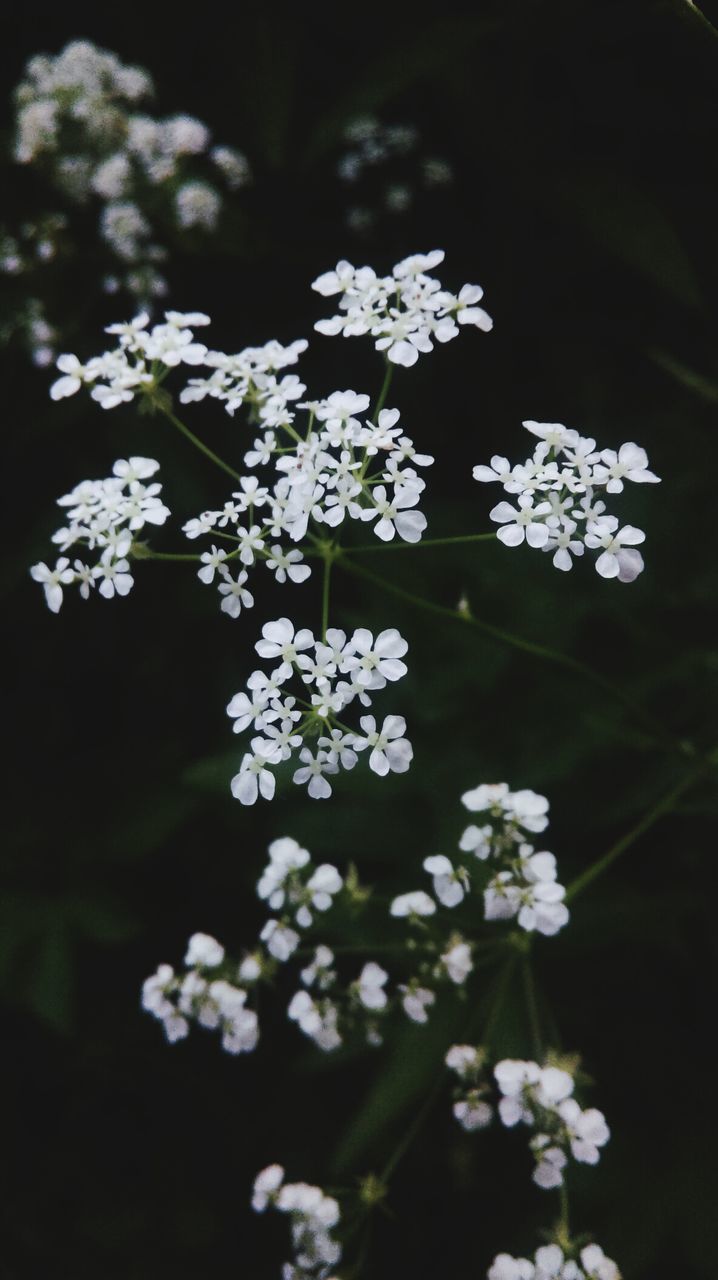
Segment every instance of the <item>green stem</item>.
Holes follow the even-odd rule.
[[[329,611],[330,587],[331,570],[333,557],[331,553],[327,553],[324,557],[323,570],[322,595],[322,615],[321,634],[323,643],[326,639],[326,634],[328,625]]]
[[[523,983],[529,1019],[534,1056],[539,1062],[543,1057],[543,1052],[540,1022],[534,977],[530,959],[527,955],[522,962],[522,971]]]
[[[374,408],[372,416],[372,421],[376,424],[378,416],[384,407],[390,388],[393,376],[394,366],[391,362],[387,360],[386,369],[384,378],[377,402]]]
[[[560,1215],[556,1230],[557,1242],[564,1251],[567,1251],[570,1246],[571,1241],[570,1232],[568,1191],[565,1182],[559,1187],[560,1207]]]
[[[241,480],[242,476],[226,463],[197,437],[171,410],[160,404],[160,410],[169,421],[200,451],[218,467],[237,481]]]
[[[403,1135],[397,1146],[379,1175],[379,1179],[382,1184],[386,1185],[393,1172],[421,1129],[428,1115],[445,1087],[446,1073],[442,1062],[442,1070],[433,1087],[427,1095],[422,1106],[415,1116],[413,1121]]]
[[[666,745],[675,746],[674,741],[658,721],[619,687],[575,658],[499,628],[474,617],[468,610],[450,608],[416,595],[363,567],[352,563],[342,552],[340,563],[347,572],[362,578],[383,590],[425,611],[459,622],[488,636],[498,642],[570,670],[608,693],[633,713],[653,735],[663,740]]]
[[[640,820],[629,832],[620,839],[599,859],[573,880],[566,891],[566,902],[571,901],[598,877],[606,871],[642,834],[655,824],[662,815],[672,810],[676,802],[695,782],[709,766],[710,761],[704,760],[698,768],[693,770],[660,799]]]
[[[496,534],[492,532],[477,534],[453,536],[432,539],[423,539],[416,543],[409,543],[401,541],[382,542],[378,540],[374,543],[353,547],[346,547],[342,549],[342,554],[349,555],[379,551],[417,550],[427,547],[434,547],[475,543],[485,541],[496,541]]]
[[[498,976],[493,997],[491,1003],[482,1038],[482,1042],[489,1046],[503,1005],[506,993],[510,985],[519,957],[518,951],[513,951],[506,961]]]

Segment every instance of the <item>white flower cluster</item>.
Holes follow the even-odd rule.
[[[515,1258],[505,1253],[497,1256],[489,1270],[487,1280],[621,1280],[618,1268],[597,1244],[589,1244],[580,1249],[579,1260],[569,1259],[557,1244],[548,1244],[536,1250],[533,1261],[521,1257]]]
[[[617,452],[610,449],[597,450],[596,441],[560,424],[525,421],[522,425],[539,440],[532,457],[512,467],[507,458],[494,454],[490,466],[476,465],[472,474],[478,482],[500,482],[505,491],[516,498],[516,505],[501,500],[489,514],[500,527],[496,536],[509,548],[523,544],[552,553],[553,565],[564,572],[572,569],[572,557],[583,556],[585,546],[597,552],[596,571],[603,577],[631,583],[645,567],[637,546],[645,541],[645,532],[630,525],[619,527],[618,517],[608,513],[601,495],[622,493],[625,481],[636,483],[659,483],[659,478],[649,470],[646,452],[632,441],[622,444]]]
[[[594,1108],[582,1110],[573,1096],[574,1078],[569,1072],[553,1065],[542,1066],[532,1061],[505,1059],[494,1067],[494,1075],[502,1096],[498,1105],[500,1118],[507,1128],[522,1123],[536,1130],[530,1144],[536,1163],[532,1179],[539,1186],[548,1190],[563,1185],[563,1172],[570,1154],[578,1162],[594,1165],[599,1161],[600,1151],[611,1135],[602,1112]]]
[[[487,1058],[485,1051],[480,1047],[461,1044],[457,1044],[450,1047],[445,1057],[445,1064],[458,1078],[459,1082],[453,1107],[454,1116],[464,1130],[471,1132],[487,1127],[493,1119],[494,1111],[488,1098],[490,1094],[490,1086],[485,1073]]]
[[[340,1243],[331,1236],[340,1221],[340,1208],[336,1199],[327,1195],[318,1187],[304,1183],[286,1183],[284,1167],[274,1163],[261,1171],[255,1179],[251,1203],[255,1212],[264,1212],[268,1206],[290,1216],[293,1259],[284,1265],[282,1271],[283,1280],[327,1280],[336,1263],[340,1260],[342,1251]]]
[[[246,1006],[247,990],[235,984],[234,975],[222,976],[225,954],[221,945],[209,935],[198,933],[190,938],[185,959],[187,970],[180,978],[169,964],[162,964],[152,976],[145,981],[142,992],[142,1007],[162,1022],[168,1041],[174,1043],[187,1037],[192,1020],[207,1029],[221,1031],[223,1049],[232,1054],[252,1051],[256,1046],[259,1034],[257,1014]],[[240,965],[238,977],[246,980],[248,976]]]
[[[415,127],[401,124],[385,124],[372,116],[360,116],[351,121],[344,131],[343,141],[348,145],[337,165],[337,174],[342,181],[353,188],[355,201],[346,212],[346,223],[353,232],[364,233],[374,227],[381,214],[399,215],[407,211],[422,188],[435,188],[451,183],[452,169],[445,160],[422,154],[420,133]]]
[[[452,860],[443,854],[431,855],[424,860],[423,867],[431,875],[434,895],[443,908],[457,908],[474,888],[483,892],[484,918],[489,921],[516,919],[520,929],[552,936],[568,922],[569,912],[564,902],[565,888],[556,881],[556,856],[546,851],[536,852],[526,837],[544,831],[548,824],[546,798],[530,790],[511,792],[506,783],[480,785],[462,796],[462,803],[470,812],[483,814],[484,822],[480,827],[472,823],[461,835],[458,855]],[[433,914],[437,908],[434,899],[422,890],[400,895],[392,904],[392,914],[420,917]]]
[[[493,321],[478,304],[484,294],[479,285],[465,284],[457,296],[443,289],[439,281],[427,274],[442,262],[445,255],[441,250],[409,256],[393,267],[391,276],[381,278],[368,266],[357,268],[343,259],[334,270],[320,275],[313,283],[313,288],[324,297],[339,296],[339,313],[329,319],[317,321],[314,328],[326,336],[342,335],[348,337],[370,334],[375,340],[375,348],[383,353],[389,362],[409,367],[416,363],[420,354],[432,352],[434,342],[445,343],[458,336],[460,326],[470,324],[486,332],[492,328]]]
[[[62,354],[56,362],[62,376],[53,383],[50,390],[51,398],[56,401],[76,394],[84,384],[91,386],[91,397],[105,410],[133,400],[136,394],[154,390],[164,376],[155,372],[160,365],[164,373],[182,363],[197,366],[208,350],[203,344],[194,341],[192,328],[210,324],[209,317],[200,312],[186,313],[167,311],[164,322],[148,328],[150,316],[144,311],[127,323],[118,323],[107,326],[105,332],[120,338],[117,346],[83,363],[73,354]]]
[[[323,640],[317,640],[309,629],[296,629],[290,619],[283,617],[262,626],[262,639],[254,646],[259,656],[277,664],[269,675],[258,669],[247,680],[247,691],[236,694],[226,708],[237,733],[252,727],[256,734],[231,784],[232,793],[244,806],[255,803],[259,795],[271,800],[276,786],[272,768],[287,761],[297,752],[300,763],[293,776],[294,783],[308,786],[308,794],[315,799],[329,798],[332,789],[328,777],[355,766],[358,752],[369,749],[369,768],[382,777],[390,772],[405,773],[414,754],[405,734],[406,723],[402,716],[389,715],[379,729],[373,715],[360,716],[360,730],[349,729],[338,717],[355,700],[369,708],[372,694],[404,676],[407,669],[402,659],[409,645],[394,628],[377,634],[359,627],[349,639],[344,632],[330,627]],[[291,694],[286,685],[294,679],[298,694]],[[316,737],[316,751],[304,744]]]
[[[62,604],[64,585],[78,584],[82,598],[87,599],[96,585],[104,599],[127,595],[134,584],[128,559],[135,535],[147,525],[161,526],[171,514],[160,498],[162,486],[158,482],[146,483],[159,469],[158,461],[138,456],[115,461],[112,476],[105,479],[83,481],[68,494],[58,499],[58,505],[65,508],[68,523],[53,534],[52,540],[63,553],[73,548],[100,553],[96,563],[91,565],[83,558],[74,559],[72,566],[64,554],[57,560],[54,570],[41,561],[30,569],[33,579],[43,585],[48,607],[57,614]]]
[[[99,225],[101,238],[126,271],[120,280],[111,277],[104,283],[109,292],[122,286],[142,300],[165,293],[167,284],[155,268],[167,252],[151,239],[154,233],[148,212],[150,190],[154,209],[160,196],[161,217],[175,222],[180,229],[197,228],[210,232],[215,230],[223,199],[211,182],[193,173],[200,162],[232,191],[250,182],[249,166],[243,154],[227,146],[211,147],[209,129],[199,120],[183,114],[160,120],[136,109],[139,102],[154,93],[151,77],[143,68],[123,65],[117,56],[86,41],[72,41],[56,56],[38,55],[27,63],[24,80],[14,92],[17,108],[15,158],[21,164],[42,165],[56,186],[77,203],[97,197],[102,203]]]
[[[368,894],[359,888],[353,868],[345,879],[332,863],[313,864],[309,852],[291,837],[282,837],[269,844],[269,860],[257,884],[257,895],[273,912],[261,929],[256,945],[238,963],[227,959],[221,943],[203,933],[191,937],[185,959],[188,971],[179,976],[165,963],[144,984],[142,1006],[161,1021],[171,1042],[187,1036],[190,1020],[223,1033],[223,1046],[233,1053],[254,1048],[258,1034],[256,1020],[246,1007],[249,989],[263,981],[271,981],[278,967],[291,961],[302,942],[302,934],[340,903],[363,902]],[[301,987],[291,996],[286,1014],[323,1051],[333,1051],[357,1030],[371,1046],[382,1043],[380,1020],[399,1007],[412,1022],[426,1023],[439,986],[463,985],[473,968],[471,945],[459,934],[452,932],[407,942],[406,951],[416,971],[406,982],[396,982],[392,991],[389,973],[373,960],[366,960],[357,976],[337,974],[334,952],[323,943],[315,946],[311,960],[300,969]],[[408,895],[405,910],[392,906],[392,915],[408,917],[411,926],[419,913],[418,895]]]

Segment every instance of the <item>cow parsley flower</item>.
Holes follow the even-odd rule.
[[[43,585],[48,606],[54,612],[58,612],[62,603],[64,586],[78,584],[82,598],[87,599],[96,583],[100,595],[107,599],[128,594],[133,584],[128,558],[136,535],[148,525],[158,527],[165,523],[170,514],[160,497],[162,486],[158,483],[145,483],[157,472],[159,464],[151,459],[135,456],[115,461],[112,476],[102,480],[82,481],[69,493],[58,499],[67,523],[53,534],[52,541],[64,552],[72,548],[83,552],[83,559],[75,559],[73,569],[63,554],[52,571],[44,562],[31,567],[32,577]],[[91,551],[96,557],[94,564],[84,559]]]
[[[644,532],[628,524],[619,530],[618,517],[608,514],[599,495],[622,493],[625,483],[659,483],[659,477],[649,470],[646,452],[631,441],[621,446],[617,454],[614,450],[596,451],[596,441],[560,424],[525,421],[523,426],[539,440],[532,457],[514,467],[501,455],[492,456],[490,467],[482,464],[473,467],[474,478],[481,483],[500,482],[506,492],[517,498],[517,506],[503,500],[491,509],[490,518],[500,525],[496,537],[511,548],[526,541],[529,546],[551,552],[554,566],[564,572],[571,571],[574,557],[581,557],[585,549],[602,551],[595,561],[599,576],[632,582],[644,568],[643,559],[635,547],[645,540]]]
[[[444,343],[459,335],[459,325],[471,324],[487,333],[492,327],[492,322],[486,311],[476,305],[483,295],[479,285],[465,285],[457,296],[443,289],[439,281],[427,274],[443,261],[444,251],[436,250],[426,254],[413,255],[394,265],[391,276],[380,278],[370,267],[356,268],[346,261],[340,261],[334,270],[323,273],[313,283],[313,288],[324,297],[339,296],[339,312],[329,319],[315,323],[316,331],[328,336],[342,334],[346,337],[370,334],[374,339],[376,349],[383,352],[390,363],[411,367],[416,363],[421,353],[431,352],[435,341]]]
[[[495,1065],[494,1076],[502,1096],[499,1103],[499,1114],[503,1124],[510,1127],[522,1123],[537,1130],[530,1144],[536,1161],[533,1180],[544,1189],[559,1187],[563,1182],[563,1171],[570,1155],[579,1162],[593,1164],[598,1162],[601,1148],[609,1139],[610,1133],[603,1114],[595,1109],[582,1110],[573,1097],[574,1081],[570,1073],[553,1065],[541,1066],[537,1062],[506,1059]]]

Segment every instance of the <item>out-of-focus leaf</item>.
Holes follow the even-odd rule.
[[[28,1002],[38,1016],[56,1030],[66,1032],[71,1024],[74,1000],[74,981],[70,942],[66,926],[61,921],[44,935],[34,962],[27,989]]]
[[[668,353],[659,349],[651,349],[648,353],[652,360],[676,380],[686,387],[699,398],[709,403],[718,404],[718,382],[699,373],[677,360]]]
[[[696,274],[675,229],[651,193],[621,173],[594,167],[573,173],[571,181],[559,185],[557,196],[578,223],[609,253],[623,260],[686,306],[695,307],[701,303],[701,291]]]

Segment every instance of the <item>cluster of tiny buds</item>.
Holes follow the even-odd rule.
[[[607,512],[602,496],[622,493],[625,480],[634,483],[659,483],[659,478],[649,470],[646,452],[632,441],[622,444],[617,452],[611,449],[596,450],[596,441],[560,424],[525,421],[522,425],[539,440],[532,457],[513,467],[505,456],[493,455],[490,466],[476,465],[472,476],[479,482],[497,482],[516,499],[516,506],[503,500],[490,511],[491,519],[501,526],[496,535],[509,548],[526,543],[531,547],[552,553],[553,565],[564,572],[572,569],[572,557],[582,556],[586,547],[597,552],[596,569],[601,577],[630,583],[643,571],[644,561],[637,547],[645,541],[645,532],[628,524],[620,528],[618,518]]]
[[[303,1182],[289,1183],[285,1181],[285,1171],[281,1165],[273,1164],[262,1170],[255,1179],[251,1203],[254,1211],[261,1213],[270,1207],[289,1216],[293,1256],[292,1261],[285,1264],[282,1271],[283,1280],[327,1280],[342,1253],[341,1245],[331,1234],[340,1222],[340,1208],[336,1199],[325,1194],[321,1188]]]
[[[346,211],[346,223],[350,230],[360,234],[373,229],[383,213],[393,216],[405,214],[421,190],[447,186],[453,178],[451,167],[445,160],[424,154],[420,133],[414,126],[402,124],[386,124],[372,116],[361,116],[352,120],[345,129],[343,139],[347,146],[337,165],[337,176],[352,190],[352,203]]]
[[[568,1257],[563,1248],[554,1243],[536,1249],[533,1261],[522,1257],[515,1258],[505,1253],[497,1255],[488,1273],[488,1280],[622,1280],[618,1268],[597,1244],[588,1244],[576,1251],[576,1257]]]
[[[530,1146],[535,1162],[533,1181],[544,1190],[563,1186],[563,1172],[571,1155],[578,1163],[596,1164],[610,1133],[603,1114],[595,1108],[582,1110],[573,1095],[575,1085],[574,1074],[563,1065],[550,1061],[542,1066],[532,1061],[506,1059],[494,1065],[493,1076],[499,1091],[498,1112],[502,1123],[509,1128],[522,1123],[535,1130]],[[472,1131],[486,1127],[493,1119],[492,1088],[486,1073],[487,1058],[484,1049],[468,1045],[453,1045],[446,1055],[446,1066],[458,1077],[459,1083],[453,1108],[454,1116],[465,1130]]]
[[[20,164],[41,166],[64,194],[77,203],[100,200],[99,235],[120,265],[122,276],[108,276],[103,284],[109,293],[122,287],[142,299],[165,294],[167,286],[156,265],[167,257],[166,249],[152,240],[154,231],[149,210],[160,206],[161,215],[182,230],[199,229],[210,233],[216,228],[223,201],[214,183],[217,179],[233,192],[252,180],[244,154],[227,146],[211,146],[210,131],[200,120],[184,114],[158,120],[136,106],[153,93],[152,79],[143,68],[124,65],[117,56],[87,41],[72,41],[56,56],[38,55],[29,61],[15,95],[17,104],[15,158]],[[200,176],[201,164],[213,180]]]

